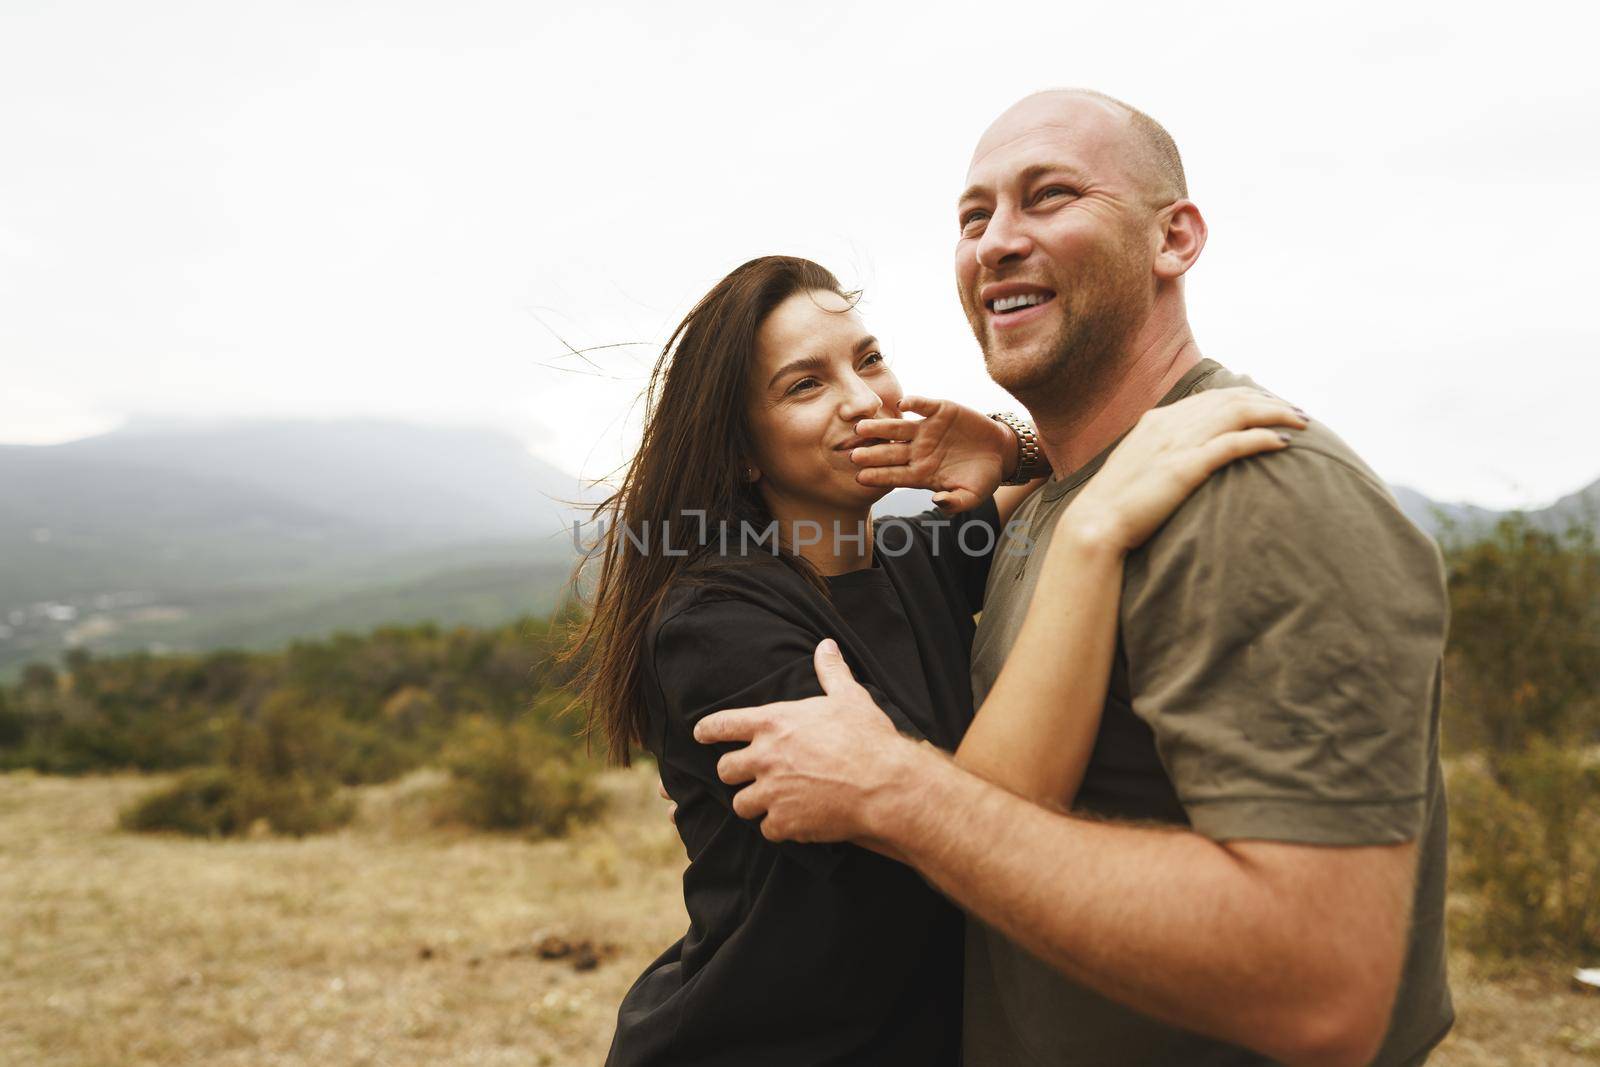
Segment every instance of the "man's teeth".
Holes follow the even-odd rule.
[[[1047,295],[1040,293],[1029,293],[995,300],[992,305],[994,312],[999,313],[1009,311],[1017,308],[1035,305],[1046,301]]]

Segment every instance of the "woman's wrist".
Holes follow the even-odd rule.
[[[1047,458],[1043,454],[1036,431],[1032,423],[1021,419],[1009,412],[994,412],[989,415],[990,419],[1005,426],[1011,432],[1010,437],[1014,441],[1016,458],[1003,478],[1001,485],[1020,485],[1039,477],[1051,475],[1052,470]]]
[[[1002,483],[1013,479],[1021,459],[1021,441],[1015,431],[1005,422],[987,416],[985,420],[996,430],[996,446],[1000,458]]]
[[[1076,501],[1064,511],[1058,521],[1054,541],[1061,541],[1078,558],[1120,562],[1128,553],[1127,535],[1116,517],[1094,508],[1080,508]]]

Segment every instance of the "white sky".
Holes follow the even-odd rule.
[[[1542,503],[1600,477],[1600,325],[1592,309],[1597,269],[1588,214],[1600,185],[1600,72],[1592,51],[1599,20],[1576,5],[1142,5],[535,3],[76,3],[0,0],[0,441],[56,441],[103,429],[132,414],[386,415],[510,428],[559,467],[596,477],[622,458],[631,437],[627,411],[656,352],[645,346],[596,354],[609,378],[561,372],[559,335],[577,345],[662,341],[678,318],[722,273],[755,254],[808,254],[868,291],[863,310],[909,390],[984,406],[1014,406],[988,379],[953,294],[954,203],[976,135],[1013,98],[1052,84],[1096,86],[1153,113],[1175,134],[1212,234],[1188,285],[1191,316],[1203,351],[1299,402],[1350,440],[1383,476],[1440,497],[1501,505]]]

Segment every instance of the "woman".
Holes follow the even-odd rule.
[[[720,750],[693,742],[693,724],[714,710],[818,695],[812,652],[821,638],[835,638],[854,674],[901,731],[954,751],[972,721],[968,653],[994,546],[1009,515],[1038,482],[991,491],[1017,459],[1012,431],[957,405],[908,402],[931,417],[921,424],[897,418],[906,397],[835,277],[809,260],[767,256],[737,268],[700,301],[672,336],[649,382],[643,440],[618,492],[598,509],[608,519],[593,613],[573,644],[586,650],[578,685],[616,760],[625,763],[635,744],[655,755],[691,860],[683,882],[691,929],[644,972],[622,1003],[608,1064],[955,1064],[959,1057],[962,916],[912,871],[880,855],[848,845],[773,844],[733,811],[733,792],[715,773]],[[895,462],[911,458],[913,445],[988,497],[967,513],[870,522],[870,506],[887,491],[863,484],[853,459]],[[978,766],[1031,765],[1026,751],[998,752],[1014,742],[1003,717],[990,716],[980,737],[961,751]],[[1059,676],[1018,673],[1005,699],[1060,709]],[[1026,776],[1030,788],[1069,798],[1077,783],[1056,749]],[[1222,460],[1218,452],[1200,474],[1143,490],[1171,506]],[[1059,668],[1109,657],[1104,640],[1061,651]],[[1262,398],[1251,419],[1297,425],[1291,408]],[[1086,711],[1062,736],[1086,753],[1094,722]],[[1100,493],[1099,522],[1117,513],[1114,486]],[[1248,451],[1284,446],[1276,433],[1257,431]],[[1091,576],[1102,586],[1120,573],[1120,557]],[[1103,696],[1103,680],[1086,695],[1086,709]]]

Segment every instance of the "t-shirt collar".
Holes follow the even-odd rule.
[[[1079,487],[1100,469],[1110,454],[1126,435],[1126,431],[1085,464],[1058,480],[1047,481],[1038,491],[1045,500],[1054,500]],[[1221,369],[1221,365],[1208,358],[1202,358],[1198,363],[1183,375],[1154,406],[1161,407],[1183,398],[1195,390],[1204,379]]]

